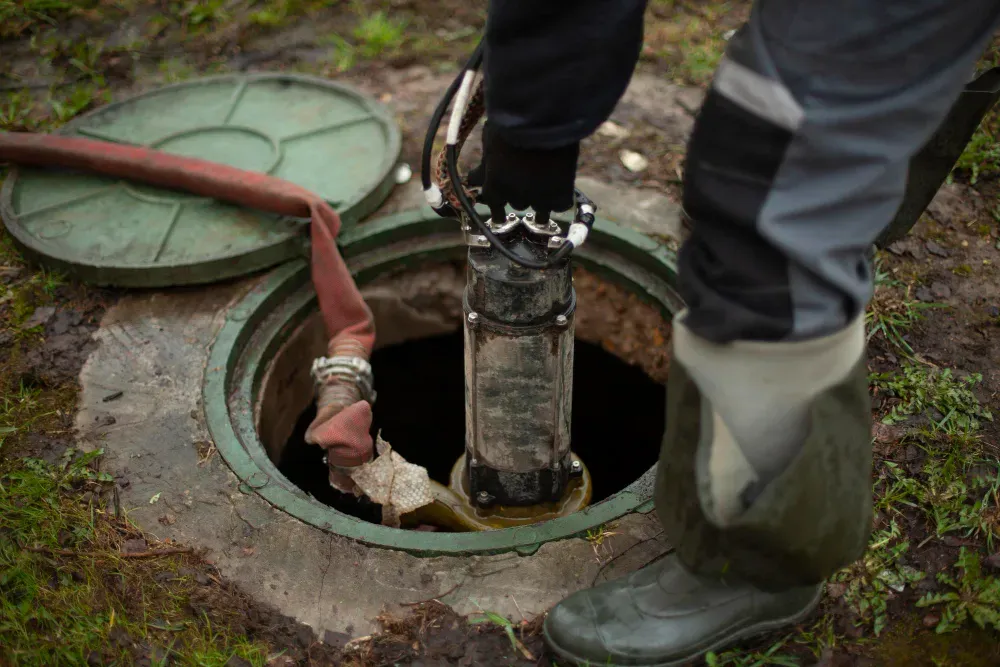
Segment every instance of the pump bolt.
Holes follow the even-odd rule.
[[[535,214],[531,212],[529,212],[525,214],[524,218],[525,222],[530,223],[534,223],[535,219]]]
[[[558,315],[555,319],[556,325],[560,327],[564,327],[568,325],[568,318],[563,315]]]
[[[514,213],[508,213],[506,217],[506,221],[509,223],[513,222],[517,222],[518,218],[518,216]]]
[[[470,312],[467,317],[469,323],[475,325],[479,320],[479,314],[475,312]]]
[[[477,500],[479,504],[483,505],[487,505],[493,500],[493,496],[489,493],[484,490],[477,493]]]
[[[552,231],[557,231],[560,229],[558,224],[554,221],[550,221],[549,226],[549,230]]]

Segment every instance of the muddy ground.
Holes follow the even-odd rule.
[[[394,108],[404,132],[403,158],[415,167],[425,122],[483,21],[482,3],[410,0],[352,5],[315,1],[182,3],[160,0],[153,2],[80,2],[78,14],[56,13],[49,24],[29,15],[0,27],[0,130],[45,131],[94,106],[190,76],[231,71],[299,71],[351,82]],[[81,664],[159,664],[186,659],[172,644],[172,627],[209,619],[218,631],[262,643],[267,650],[256,657],[233,655],[220,665],[546,665],[536,619],[514,619],[512,642],[502,624],[462,620],[441,604],[429,600],[404,618],[381,618],[384,634],[369,638],[321,636],[255,603],[222,579],[205,554],[181,553],[142,567],[124,566],[100,587],[101,594],[120,599],[130,613],[143,615],[142,592],[186,601],[160,630],[154,625],[139,637],[113,627],[83,655]],[[999,173],[959,170],[909,236],[879,255],[887,280],[876,296],[875,308],[906,315],[899,335],[922,365],[983,376],[973,389],[982,406],[1000,406],[1000,233],[997,226]],[[910,548],[900,562],[927,575],[901,591],[884,591],[886,626],[877,637],[850,600],[852,579],[831,581],[822,608],[793,635],[766,636],[717,664],[928,665],[1000,665],[997,634],[967,624],[964,630],[939,634],[940,612],[914,606],[920,595],[946,589],[933,578],[953,565],[964,547],[983,554],[984,576],[1000,575],[1000,558],[989,534],[1000,534],[1000,517],[995,502],[986,509],[983,531],[937,536],[921,511],[888,507],[876,515],[876,531],[898,524]],[[612,118],[615,125],[585,142],[580,172],[613,183],[655,188],[677,200],[685,139],[725,34],[746,15],[747,2],[651,2],[646,44],[636,80]],[[33,407],[7,413],[9,422],[28,417],[3,441],[3,470],[9,470],[18,457],[31,456],[55,462],[72,442],[75,378],[91,344],[88,337],[116,293],[76,285],[27,267],[7,244],[0,267],[0,375],[6,397],[31,393]],[[900,400],[876,390],[876,494],[885,493],[893,479],[890,466],[902,466],[916,476],[932,456],[917,435],[927,420],[913,419],[889,426],[880,422]],[[649,324],[640,337],[616,351],[660,374],[668,368],[665,327]],[[876,333],[870,351],[872,373],[891,373],[908,362],[905,349]],[[159,549],[111,511],[105,516],[113,550]],[[972,443],[985,461],[995,461],[1000,447],[1000,420],[984,420]],[[379,22],[368,34],[357,31],[378,10],[407,21],[400,35]],[[83,501],[105,509],[114,506],[114,487],[81,490]],[[79,555],[51,552],[39,556],[54,571],[72,570]],[[621,150],[638,151],[650,165],[637,173],[622,165]],[[634,304],[621,306],[621,320],[650,319]],[[997,475],[988,464],[962,473]],[[0,655],[0,663],[31,664],[29,660]],[[466,152],[475,160],[477,141]]]

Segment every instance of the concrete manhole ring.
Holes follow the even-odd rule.
[[[544,543],[580,536],[608,522],[635,512],[649,512],[655,468],[651,468],[626,488],[578,513],[529,526],[471,533],[431,533],[395,529],[360,520],[319,502],[290,482],[273,463],[261,433],[260,407],[263,386],[270,382],[301,385],[308,377],[273,377],[275,356],[288,349],[289,338],[300,334],[308,317],[317,310],[310,282],[307,264],[295,261],[274,271],[233,308],[213,343],[204,381],[203,396],[207,425],[218,451],[241,482],[240,491],[256,493],[272,505],[308,524],[370,546],[399,550],[421,556],[452,556],[514,552],[531,555]],[[463,258],[466,249],[454,221],[442,219],[426,208],[368,222],[341,235],[341,249],[360,288],[389,272],[431,261],[454,261]],[[577,252],[579,266],[623,287],[657,308],[666,320],[683,305],[675,289],[675,257],[669,249],[648,237],[601,219],[583,248]],[[307,371],[307,364],[295,364],[295,368]],[[274,431],[274,424],[265,424],[265,431]]]

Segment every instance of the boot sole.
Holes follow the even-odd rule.
[[[684,657],[673,659],[667,662],[619,664],[607,662],[596,663],[584,658],[576,656],[568,650],[556,645],[549,636],[547,627],[543,627],[543,633],[546,644],[559,658],[579,667],[679,667],[699,658],[708,652],[726,648],[743,640],[787,626],[797,624],[809,616],[817,607],[822,597],[824,587],[820,585],[815,596],[806,607],[792,616],[759,623],[747,627],[728,637],[719,640],[707,647],[696,651]]]

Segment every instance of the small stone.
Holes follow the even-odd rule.
[[[159,523],[163,525],[173,525],[176,521],[176,517],[173,515],[168,513],[158,518]]]
[[[407,183],[412,178],[413,172],[411,167],[406,163],[402,163],[398,165],[395,174],[395,179],[397,184],[401,185]]]
[[[225,663],[225,667],[252,667],[252,663],[236,655],[234,655]]]
[[[631,172],[636,173],[643,171],[649,166],[649,160],[642,155],[636,152],[628,150],[622,150],[619,155],[622,164]]]
[[[55,314],[56,310],[54,307],[42,307],[36,309],[32,314],[21,326],[22,329],[27,330],[44,325],[50,321]]]
[[[945,258],[949,256],[950,252],[937,243],[933,241],[927,241],[925,245],[928,252],[939,257]]]
[[[87,664],[91,667],[99,667],[105,664],[101,654],[96,651],[91,651],[88,655],[87,660]]]
[[[171,581],[177,577],[171,572],[166,571],[158,573],[154,577],[154,581],[158,583],[165,583]]]
[[[623,139],[630,136],[630,132],[627,128],[612,121],[606,121],[600,125],[597,132],[600,136],[616,139]]]
[[[999,551],[986,558],[985,562],[986,566],[1000,571],[1000,551]]]
[[[57,336],[67,333],[71,327],[79,325],[82,321],[82,315],[77,311],[68,310],[63,310],[56,313],[54,320],[50,323],[52,333]]]
[[[949,286],[943,283],[936,282],[931,285],[930,290],[932,296],[938,299],[948,299],[951,295],[951,290]]]
[[[924,626],[929,628],[934,627],[940,622],[940,618],[937,614],[929,613],[923,617],[923,622]]]
[[[933,295],[930,289],[925,286],[921,286],[916,289],[914,293],[916,299],[920,301],[929,303],[935,300]]]

